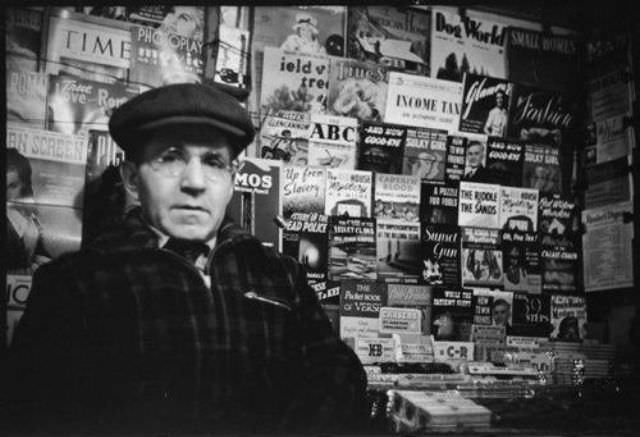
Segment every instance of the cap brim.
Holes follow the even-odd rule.
[[[173,126],[171,127],[186,126],[199,126],[197,127],[210,126],[221,130],[237,140],[246,140],[247,136],[246,132],[230,124],[220,120],[212,119],[211,117],[197,116],[173,116],[159,119],[137,126],[136,130],[142,131],[155,130],[164,127]]]

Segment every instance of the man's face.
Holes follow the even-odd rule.
[[[497,93],[496,96],[496,103],[497,107],[502,108],[504,107],[504,95],[501,93]]]
[[[469,147],[467,151],[468,163],[470,167],[475,168],[480,165],[482,161],[483,149],[482,145],[478,144],[474,144]]]
[[[453,336],[454,330],[454,324],[452,318],[446,314],[442,314],[435,320],[434,325],[438,327],[437,334],[437,338],[449,338]]]
[[[206,136],[198,134],[188,136],[174,130],[157,131],[148,138],[143,146],[140,164],[136,167],[133,163],[126,162],[123,172],[127,188],[137,196],[142,208],[144,218],[153,226],[170,237],[196,241],[207,241],[215,236],[223,220],[226,208],[233,194],[233,173],[227,169],[221,170],[217,167],[230,166],[232,162],[229,141],[222,133]],[[168,163],[176,161],[175,156],[182,156],[186,165],[177,175],[169,174],[163,170]]]
[[[509,305],[502,303],[495,306],[493,312],[494,325],[504,326],[508,325],[507,324],[509,319],[510,311]]]
[[[18,173],[13,169],[9,169],[6,174],[6,200],[15,200],[21,197],[24,189],[24,185],[20,179]]]

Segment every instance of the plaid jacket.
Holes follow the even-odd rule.
[[[36,429],[123,431],[157,431],[336,432],[357,430],[366,417],[366,375],[354,353],[335,335],[313,291],[306,284],[306,277],[298,262],[262,246],[260,242],[226,220],[218,234],[218,242],[208,259],[207,273],[212,277],[210,290],[195,268],[180,256],[157,247],[157,237],[133,214],[122,228],[97,240],[90,248],[58,259],[36,271],[27,308],[15,335],[6,371],[9,397],[6,406],[14,423],[34,425]]]

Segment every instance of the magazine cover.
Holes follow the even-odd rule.
[[[339,301],[341,289],[340,282],[335,281],[326,280],[308,284],[315,292],[317,297],[326,313],[328,310],[329,306],[336,306],[336,314],[338,311]],[[329,314],[327,314],[333,326],[334,322]],[[337,328],[335,332],[339,332]]]
[[[527,143],[524,146],[523,168],[522,173],[523,177],[521,187],[537,189],[541,192],[558,193],[562,193],[562,184],[563,178],[559,158],[559,150],[557,146],[537,143]]]
[[[500,228],[499,214],[500,210],[500,185],[475,183],[462,181],[459,188],[460,197],[459,202],[458,225],[468,227],[481,227],[495,229]]]
[[[250,38],[250,33],[248,30],[229,25],[223,22],[218,27],[218,35],[213,49],[214,51],[211,57],[215,58],[215,61],[209,61],[209,56],[205,65],[205,75],[213,78],[215,82],[243,88],[248,87],[249,44]],[[213,66],[213,75],[208,70],[209,64]]]
[[[402,173],[402,162],[405,148],[406,128],[402,126],[397,126],[379,123],[363,122],[360,127],[358,150],[357,169],[393,174],[398,174]]]
[[[376,264],[375,220],[370,218],[329,217],[328,238],[329,243],[328,276],[330,280],[359,279],[377,279]]]
[[[347,56],[358,60],[371,61],[386,65],[396,70],[425,76],[429,74],[429,50],[430,16],[426,11],[406,7],[380,6],[353,6],[348,8]]]
[[[462,281],[463,287],[492,287],[502,288],[504,279],[503,276],[503,256],[499,231],[494,229],[476,228],[462,228],[462,255],[461,259]]]
[[[501,186],[500,201],[500,227],[504,230],[517,230],[525,232],[535,232],[538,227],[538,202],[539,192],[535,189],[520,188]]]
[[[384,121],[388,123],[394,123],[417,127],[424,127],[445,130],[449,132],[457,130],[460,114],[462,95],[462,85],[448,81],[396,72],[389,72],[389,85],[386,100],[386,111],[384,111]]]
[[[313,214],[311,213],[323,214],[325,210],[326,169],[319,167],[308,167],[285,165],[283,168],[283,215],[285,220],[288,220],[295,212]]]
[[[450,183],[444,184],[436,182],[423,180],[421,184],[420,220],[427,223],[434,224],[458,224],[458,213],[459,183]]]
[[[379,221],[385,221],[406,222],[417,223],[419,220],[419,210],[421,202],[420,197],[420,179],[413,176],[379,173],[375,173],[374,198],[374,217]]]
[[[341,116],[354,117],[361,121],[373,121],[382,122],[386,104],[387,91],[389,80],[388,67],[371,62],[360,61],[348,58],[332,57],[330,61],[329,88],[327,111],[332,114]],[[396,121],[384,119],[389,123],[395,123]]]
[[[325,214],[335,216],[360,217],[372,217],[372,198],[373,180],[371,172],[356,170],[327,169],[327,178],[325,202]]]
[[[490,297],[491,313],[491,325],[505,327],[507,332],[510,330],[513,322],[513,310],[514,293],[510,291],[497,290],[485,288],[473,288],[473,295],[479,297]]]
[[[473,322],[472,301],[473,294],[471,290],[461,290],[436,287],[432,290],[433,300],[431,309],[432,331],[433,336],[436,341],[469,341],[471,334],[471,326]]]
[[[283,237],[282,252],[298,260],[305,270],[309,284],[313,284],[327,281],[327,266],[328,252],[327,227],[328,219],[325,215],[314,213],[305,213],[295,212],[286,222],[283,232]]]
[[[464,173],[462,177],[463,181],[487,183],[492,183],[494,176],[486,167],[487,159],[487,146],[488,136],[481,134],[464,134],[467,138],[465,153]]]
[[[24,126],[41,129],[45,127],[45,121],[46,101],[48,86],[48,76],[43,73],[34,72],[26,70],[17,65],[11,66],[7,64],[6,77],[6,118],[7,122],[17,122]]]
[[[261,113],[263,117],[280,111],[323,112],[325,108],[329,85],[329,57],[305,54],[298,52],[286,51],[276,47],[264,47],[264,58],[262,85],[260,102],[261,106]]]
[[[446,154],[445,169],[445,182],[458,182],[463,178],[465,170],[465,162],[466,154],[467,138],[459,135],[448,135],[447,138]]]
[[[577,231],[579,220],[578,214],[575,202],[557,194],[541,192],[539,198],[538,225],[538,229],[541,245],[549,247],[559,246],[571,248],[576,248]]]
[[[499,185],[517,187],[522,186],[523,173],[524,145],[518,141],[489,137],[487,145],[486,169],[490,172],[492,178],[491,182]]]
[[[590,166],[618,159],[630,154],[634,143],[634,129],[629,129],[628,118],[627,114],[622,114],[604,119],[594,123],[595,133],[594,141],[586,149],[586,166]]]
[[[587,318],[586,301],[583,296],[571,295],[565,295],[551,294],[551,322],[553,325],[553,331],[550,339],[560,341],[571,341],[580,342],[585,338]]]
[[[472,302],[474,331],[476,331],[475,326],[485,326],[492,325],[492,311],[493,297],[486,295],[478,295],[474,293]]]
[[[506,137],[508,121],[510,99],[513,94],[513,83],[505,80],[467,73],[464,77],[464,85],[459,128],[459,132],[466,132],[484,134],[494,137]]]
[[[521,291],[531,294],[540,294],[542,281],[541,275],[540,258],[540,247],[538,241],[538,236],[536,232],[525,232],[517,230],[503,230],[501,234],[503,258],[504,284],[505,289],[513,291]]]
[[[542,290],[546,292],[569,293],[574,292],[578,290],[579,263],[579,254],[576,248],[572,247],[554,246],[541,246],[540,252],[540,256],[542,275]]]
[[[549,338],[554,326],[551,323],[551,296],[547,294],[533,295],[522,293],[514,293],[513,300],[513,310],[512,325],[507,334],[511,336],[537,337],[542,338]]]
[[[240,161],[240,166],[236,173],[234,182],[235,192],[227,209],[229,216],[239,225],[255,236],[267,247],[272,247],[277,250],[281,250],[281,237],[282,229],[276,224],[275,219],[282,215],[282,178],[281,173],[282,161],[259,159],[253,158]]]
[[[352,349],[357,350],[356,344],[365,340],[378,343],[379,337],[379,317],[381,308],[386,304],[386,289],[383,284],[372,280],[361,280],[341,280],[339,313],[340,315],[340,336]],[[367,349],[365,353],[357,354],[368,361]],[[381,352],[377,359],[384,359]],[[393,356],[389,352],[388,356]]]
[[[624,63],[620,64],[614,64],[605,71],[589,76],[587,82],[588,104],[587,106],[590,119],[597,122],[617,115],[633,113],[633,99],[635,92],[633,87],[632,74],[629,70],[628,60]]]
[[[430,339],[424,337],[431,333],[431,321],[432,287],[423,285],[415,285],[392,283],[385,284],[387,291],[387,307],[404,308],[418,310],[422,316],[420,321],[422,330],[420,334],[413,335],[400,333],[392,336],[396,342],[396,357],[398,361],[408,361],[415,362],[421,358],[423,363],[427,359],[432,362],[433,357],[433,353],[429,345]]]
[[[608,205],[632,200],[632,178],[630,170],[631,165],[627,156],[625,156],[615,160],[591,166],[585,170],[587,182],[587,187],[584,193],[585,208],[596,208]]]
[[[474,344],[474,359],[477,361],[491,361],[490,351],[504,350],[506,345],[506,330],[505,326],[496,326],[483,324],[479,324],[475,322],[477,315],[474,314],[474,323],[472,326],[471,339]],[[482,300],[489,299],[492,303],[492,297],[482,296]],[[490,318],[490,312],[491,308],[489,306],[489,323],[491,323]],[[474,300],[476,297],[474,294]]]
[[[49,80],[49,91],[47,99],[47,128],[54,131],[69,134],[82,134],[87,135],[89,130],[108,131],[108,123],[112,113],[119,106],[139,93],[139,89],[134,86],[128,86],[121,82],[107,84],[73,77],[65,75],[50,75]]]
[[[536,88],[518,84],[514,89],[511,106],[509,113],[508,131],[511,138],[560,146],[562,142],[562,131],[574,127],[576,117],[574,104],[561,93]]]
[[[505,42],[506,26],[499,22],[481,18],[472,11],[467,9],[465,16],[461,16],[456,9],[433,7],[432,12],[431,60],[431,73],[432,77],[458,82],[462,82],[464,73],[479,74],[497,78],[506,78],[506,66],[504,48]]]
[[[414,284],[418,283],[420,263],[420,227],[418,223],[376,221],[376,242],[377,276],[380,281]]]
[[[32,196],[36,204],[67,206],[82,209],[82,191],[84,187],[87,160],[88,138],[84,136],[69,135],[45,130],[22,127],[14,124],[7,125],[6,144],[8,149],[14,149],[14,152],[7,151],[8,168],[13,161],[16,169],[26,167],[30,168],[31,180],[27,182],[32,188]]]
[[[308,161],[308,140],[310,121],[309,114],[304,112],[282,110],[272,115],[266,116],[261,126],[259,137],[260,148],[259,157],[266,159],[277,159],[294,165],[303,166],[307,165]]]
[[[26,7],[7,7],[5,10],[5,31],[6,39],[5,43],[6,53],[12,55],[17,55],[11,57],[15,62],[25,67],[28,65],[35,68],[31,71],[35,71],[36,63],[40,53],[42,34],[43,15],[42,11],[30,9]]]
[[[567,35],[558,35],[510,26],[507,30],[506,44],[508,67],[508,76],[513,82],[526,84],[546,89],[564,92],[577,92],[577,79],[580,69],[580,64],[578,52],[578,43],[575,36]]]
[[[194,39],[174,33],[168,29],[160,28],[156,29],[148,26],[131,26],[131,67],[129,81],[134,84],[141,84],[151,87],[157,87],[168,84],[186,82],[200,82],[204,71],[203,52],[203,40]]]
[[[353,170],[356,166],[356,154],[357,132],[358,120],[351,117],[342,117],[316,113],[312,113],[308,135],[309,139],[308,154],[308,165]]]
[[[415,176],[424,179],[436,181],[443,181],[445,178],[445,162],[447,142],[447,132],[443,130],[410,127],[407,130],[402,168],[402,173]]]
[[[426,222],[422,222],[420,231],[421,239],[421,278],[423,283],[430,285],[442,285],[446,287],[456,289],[460,288],[460,279],[461,275],[460,264],[460,249],[461,235],[459,226],[448,224],[430,224]]]
[[[64,72],[84,79],[114,82],[120,80],[125,81],[131,64],[131,57],[133,53],[131,33],[126,25],[119,27],[100,25],[87,21],[82,14],[68,13],[60,16],[52,15],[49,19],[46,61],[46,72],[50,74],[57,74]]]

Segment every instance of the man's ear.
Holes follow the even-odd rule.
[[[129,161],[124,161],[119,168],[121,177],[124,184],[126,190],[138,201],[138,185],[139,177],[138,170],[137,166],[133,163]]]

